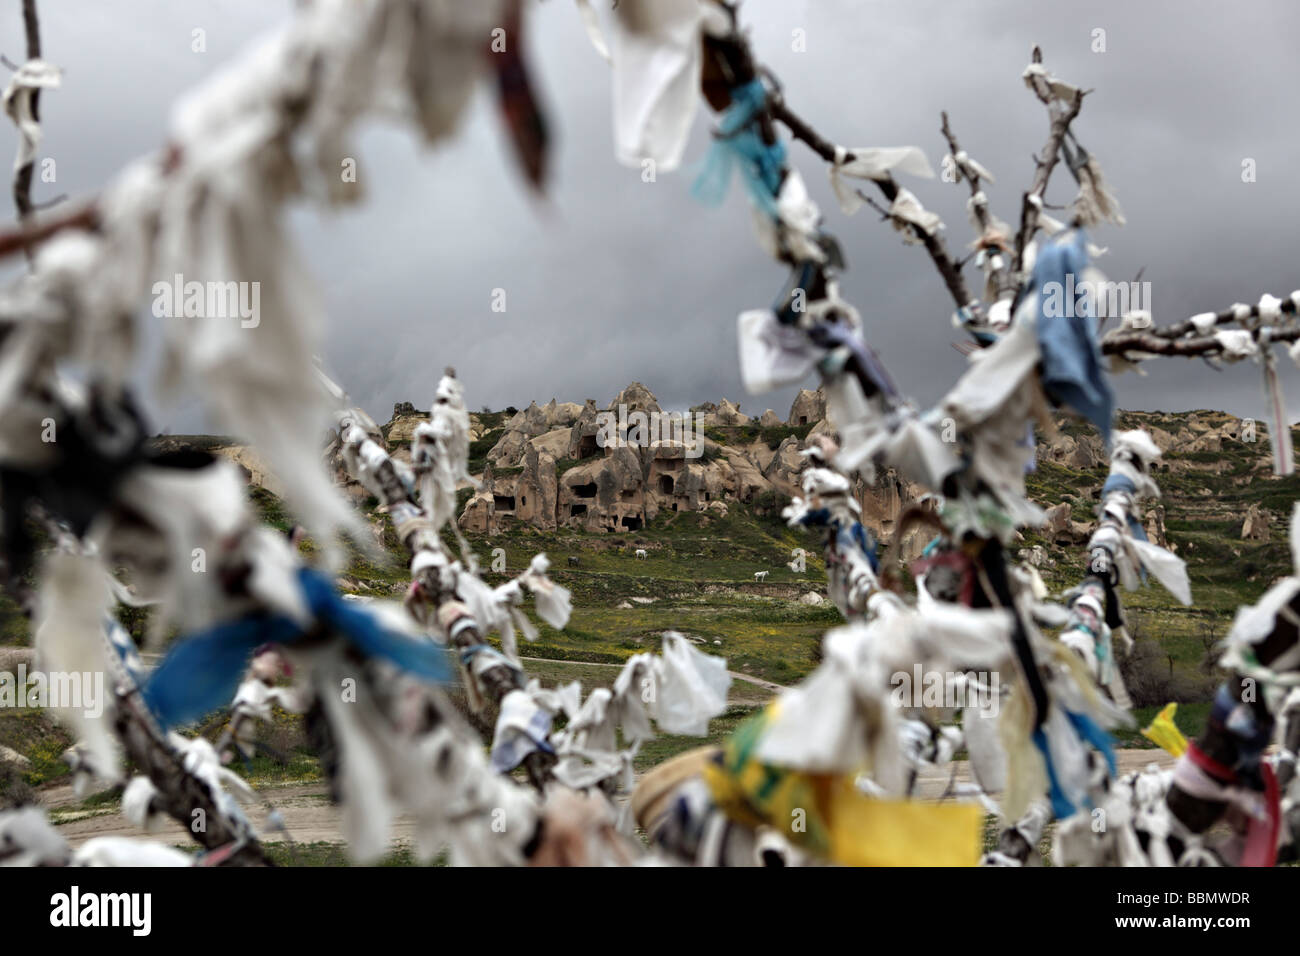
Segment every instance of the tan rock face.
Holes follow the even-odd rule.
[[[460,519],[466,530],[498,530],[517,520],[545,529],[566,526],[609,531],[637,530],[662,512],[701,511],[719,514],[734,501],[751,502],[770,490],[787,497],[797,494],[805,459],[798,453],[808,442],[790,436],[774,449],[761,440],[725,446],[706,438],[703,458],[689,458],[680,442],[669,440],[643,444],[620,444],[615,433],[609,448],[600,446],[601,415],[624,405],[627,412],[662,413],[657,398],[645,386],[634,382],[621,391],[605,410],[589,399],[582,406],[550,400],[544,407],[533,404],[513,417],[489,460],[488,487],[470,499]],[[1225,449],[1240,436],[1239,420],[1219,413],[1201,413],[1183,423],[1175,417],[1155,417],[1143,423],[1160,448],[1176,452]],[[1083,500],[1094,500],[1107,459],[1098,436],[1064,425],[1053,437],[1039,441],[1038,458],[1093,475],[1076,489]],[[883,470],[871,486],[858,480],[853,491],[862,508],[863,521],[887,546],[896,530],[898,515],[924,491]],[[810,426],[808,437],[835,432],[825,417],[825,397],[820,391],[802,390],[795,399],[788,424]],[[1045,532],[1055,539],[1085,540],[1093,529],[1092,521],[1073,521],[1070,501],[1049,503]],[[726,399],[693,407],[711,426],[734,428],[755,422]],[[1150,540],[1167,547],[1163,506],[1150,503],[1143,519]],[[1268,514],[1255,507],[1246,515],[1242,536],[1266,541],[1270,534]],[[404,455],[402,439],[424,416],[403,408],[388,430],[398,439],[393,454]],[[1157,471],[1209,471],[1227,464],[1175,461],[1158,463]],[[931,535],[924,527],[901,544],[904,559],[922,548]],[[769,409],[756,422],[766,428],[781,424]],[[562,475],[555,470],[560,459],[578,462]]]
[[[920,487],[904,480],[891,470],[883,470],[877,474],[875,483],[869,484],[859,480],[855,483],[854,494],[861,508],[863,524],[872,529],[883,542],[887,543],[895,532],[898,517],[905,507],[918,499],[924,491]],[[928,539],[921,542],[922,549]]]
[[[799,476],[806,464],[806,460],[799,454],[801,446],[799,439],[791,436],[784,439],[778,447],[772,461],[763,472],[764,476],[776,490],[791,496],[799,493]]]
[[[660,441],[649,446],[620,444],[616,435],[607,447],[602,447],[601,413],[594,401],[588,400],[567,429],[555,428],[534,435],[546,420],[555,420],[550,407],[524,409],[509,422],[507,433],[489,458],[488,487],[469,501],[460,520],[467,530],[500,530],[513,521],[524,521],[542,529],[566,526],[608,531],[637,530],[662,512],[705,511],[725,515],[728,501],[750,502],[770,490],[789,497],[799,493],[799,477],[807,462],[799,453],[806,443],[791,435],[774,449],[761,440],[742,447],[722,446],[706,438],[704,456],[691,459],[679,441]],[[865,522],[887,541],[902,507],[916,499],[920,492],[886,473],[872,486],[857,489]],[[819,391],[803,390],[792,407],[791,424],[813,425],[812,433],[834,431],[825,420],[825,396]],[[640,383],[631,383],[605,409],[617,415],[619,405],[648,415],[661,411],[656,397]],[[726,400],[695,407],[707,424],[736,427],[753,422],[735,403]],[[916,533],[904,545],[906,559],[923,547],[927,536]],[[579,461],[562,475],[554,475],[554,461],[560,458]],[[783,424],[769,409],[759,422],[768,428]],[[493,459],[518,462],[513,466],[491,468]]]
[[[583,404],[568,402],[560,403],[553,397],[550,402],[543,408],[543,413],[547,422],[551,429],[571,427],[580,415],[583,409]]]
[[[1267,541],[1270,536],[1270,520],[1268,514],[1260,508],[1259,503],[1252,503],[1247,510],[1240,537],[1244,540],[1258,540]]]
[[[1074,436],[1059,432],[1054,437],[1040,441],[1037,448],[1037,453],[1040,460],[1047,460],[1062,464],[1074,469],[1087,470],[1107,463],[1107,458],[1099,437],[1094,435]]]
[[[555,458],[544,450],[528,444],[520,466],[506,470],[494,469],[489,462],[482,477],[482,489],[471,498],[462,512],[459,522],[462,528],[482,533],[495,533],[506,529],[517,521],[545,530],[555,530],[557,522],[558,485]]]
[[[1076,446],[1073,452],[1065,458],[1065,465],[1081,470],[1091,469],[1106,464],[1107,460],[1099,439],[1093,440],[1091,436],[1076,441]]]
[[[546,453],[556,460],[563,457],[567,453],[571,431],[571,427],[558,427],[539,436],[528,440],[527,446]]]
[[[693,406],[691,410],[692,415],[699,413],[704,427],[720,427],[743,426],[751,423],[753,419],[741,412],[740,405],[724,398],[718,403],[711,402]]]
[[[640,458],[631,446],[609,448],[605,457],[585,462],[567,471],[560,479],[556,519],[562,524],[579,526],[593,531],[602,530],[635,531],[642,527],[646,519],[646,502]]]
[[[647,387],[638,382],[633,382],[620,392],[608,406],[608,410],[618,412],[620,406],[626,406],[627,412],[638,411],[649,413],[662,411],[656,397]]]
[[[772,448],[764,441],[756,440],[748,445],[740,446],[737,450],[757,466],[760,472],[764,472],[772,463],[776,455],[776,449]]]
[[[1040,568],[1053,566],[1055,562],[1041,545],[1036,545],[1029,549],[1020,549],[1017,553],[1017,558],[1035,568]]]
[[[1153,440],[1162,453],[1170,450],[1174,447],[1175,441],[1174,436],[1166,430],[1154,426],[1147,429]]]
[[[567,525],[593,531],[636,531],[661,513],[691,511],[722,515],[733,501],[750,503],[771,490],[788,497],[799,493],[799,477],[807,462],[798,452],[808,443],[791,436],[774,449],[761,440],[725,446],[706,438],[704,456],[692,459],[678,440],[628,444],[601,430],[603,413],[663,413],[655,395],[641,383],[632,382],[602,410],[595,402],[533,404],[513,416],[488,458],[484,488],[469,500],[459,520],[464,529],[491,534],[519,521],[546,530]],[[853,492],[862,509],[862,520],[889,547],[902,510],[920,498],[924,490],[883,469],[871,486],[857,480]],[[1216,450],[1239,433],[1238,420],[1222,415],[1203,415],[1172,430],[1145,425],[1162,450]],[[1096,435],[1059,432],[1038,444],[1038,458],[1083,471],[1106,465],[1105,451]],[[811,427],[807,435],[834,434],[823,392],[804,389],[795,397],[787,424]],[[1069,502],[1057,502],[1047,512],[1045,533],[1055,539],[1085,540],[1094,527],[1090,521],[1073,521]],[[692,407],[708,426],[733,428],[753,423],[737,404],[725,399]],[[405,441],[426,415],[401,405],[388,428],[395,456],[405,456]],[[1150,540],[1167,547],[1163,507],[1152,503],[1143,519]],[[1242,535],[1264,541],[1269,537],[1268,515],[1255,507],[1247,516]],[[928,527],[910,531],[899,549],[904,562],[917,555],[931,536]],[[254,481],[268,480],[262,468],[235,449]],[[756,422],[765,428],[783,424],[770,408]],[[562,475],[556,471],[559,460],[578,462]],[[1094,496],[1099,484],[1077,489],[1084,498]],[[1173,464],[1179,470],[1191,467],[1186,461]]]
[[[1068,535],[1070,531],[1071,521],[1070,517],[1071,511],[1069,504],[1062,502],[1048,509],[1043,527],[1044,533],[1050,536]]]
[[[646,490],[647,508],[647,520],[653,519],[660,510],[673,511],[700,511],[721,500],[736,495],[736,474],[730,462],[724,458],[689,458],[684,455],[685,448],[678,447],[665,449],[651,449],[656,455],[649,460]],[[673,452],[665,456],[664,451]]]
[[[554,455],[544,450],[530,446],[524,456],[523,472],[516,478],[515,486],[516,502],[516,516],[519,520],[545,530],[552,530],[557,526],[556,513],[558,498],[558,482]]]
[[[0,765],[7,762],[18,766],[20,768],[25,768],[30,766],[30,759],[23,754],[5,745],[0,745]]]
[[[805,389],[801,389],[793,402],[787,424],[794,426],[813,424],[826,419],[826,399],[824,391],[820,388],[815,391]]]
[[[506,424],[504,433],[486,456],[492,464],[504,467],[515,467],[521,464],[529,440],[545,435],[558,427],[561,414],[553,398],[544,409],[534,402],[514,415]]]
[[[588,399],[571,428],[568,447],[564,457],[570,459],[586,459],[603,453],[599,443],[600,426],[598,420],[599,411],[593,399]]]
[[[488,462],[499,467],[513,467],[517,465],[531,436],[522,430],[518,431],[507,430],[489,451],[486,457]]]
[[[745,503],[751,501],[758,495],[771,489],[772,485],[764,475],[759,464],[742,451],[734,449],[725,449],[722,453],[731,470],[734,496]]]
[[[1190,442],[1179,451],[1195,451],[1218,452],[1222,451],[1222,436],[1216,432],[1204,432]]]
[[[698,472],[692,472],[691,461],[685,456],[685,448],[678,443],[660,445],[641,450],[641,457],[647,468],[645,491],[647,520],[652,519],[661,510],[675,511],[693,510],[700,491],[700,482]]]
[[[1161,547],[1168,547],[1165,522],[1165,505],[1154,505],[1146,509],[1144,516],[1144,527],[1150,541]]]
[[[16,673],[20,665],[32,668],[35,651],[31,648],[0,647],[0,671],[7,672],[12,674]]]
[[[278,496],[283,496],[284,490],[282,485],[252,448],[245,445],[231,445],[214,449],[214,453],[235,463],[242,469],[249,483],[254,486],[263,488]]]
[[[706,424],[716,424],[722,426],[742,426],[750,423],[751,419],[740,411],[739,405],[735,404],[724,398],[718,405],[717,410],[714,414],[714,421],[710,423],[706,417]]]
[[[464,528],[481,532],[501,530],[516,520],[541,528],[570,526],[593,530],[618,531],[637,530],[661,512],[704,511],[725,515],[728,500],[750,501],[773,488],[787,495],[797,492],[798,475],[806,463],[798,453],[802,443],[791,437],[775,450],[759,441],[744,449],[723,446],[705,437],[703,456],[691,457],[684,443],[668,438],[646,444],[625,442],[602,415],[625,413],[663,414],[657,399],[643,384],[633,382],[619,393],[603,412],[592,399],[582,406],[551,403],[543,407],[531,405],[513,417],[488,457],[483,490],[468,501],[460,520]],[[694,407],[709,425],[744,426],[753,421],[725,398],[719,403]],[[825,405],[821,394],[807,391],[803,405],[811,414]],[[555,462],[564,459],[578,462],[561,475],[555,473]],[[770,409],[762,421],[769,427],[782,424]]]
[[[394,418],[389,424],[387,434],[387,441],[390,446],[395,443],[404,442],[410,442],[413,438],[415,429],[421,424],[429,420],[429,414],[416,412],[412,414],[404,415]]]

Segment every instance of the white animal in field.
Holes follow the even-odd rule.
[[[769,572],[765,570],[756,572],[755,571],[754,577],[755,582],[761,582],[765,581],[769,573]]]
[[[644,549],[637,549],[635,552],[635,557],[639,560],[643,560],[647,558],[647,551]]]

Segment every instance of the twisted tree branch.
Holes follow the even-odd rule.
[[[942,236],[937,233],[932,235],[913,225],[912,232],[925,247],[941,276],[957,307],[975,307],[975,303],[958,266],[951,257]],[[794,138],[804,143],[826,162],[835,164],[836,146],[822,136],[788,107],[779,95],[772,95],[769,106],[771,115],[788,128]],[[899,193],[899,186],[891,175],[873,182],[891,205]],[[851,160],[851,153],[844,158]]]
[[[1032,82],[1035,94],[1047,105],[1051,119],[1048,137],[1039,155],[1035,157],[1036,171],[1029,190],[1023,194],[1020,227],[1016,237],[1011,273],[1018,274],[1022,271],[1025,249],[1037,229],[1041,202],[1045,202],[1045,193],[1052,172],[1058,160],[1061,143],[1071,123],[1080,112],[1085,91],[1077,90],[1071,103],[1063,107],[1058,107],[1045,78],[1034,75]],[[1035,45],[1032,56],[1032,63],[1042,63],[1041,49]]]
[[[35,164],[35,156],[32,160],[16,170],[13,185],[13,195],[20,223],[26,223],[32,212],[31,187]],[[26,41],[27,60],[38,59],[41,55],[41,47],[39,25],[35,0],[23,0],[23,16]],[[33,119],[39,122],[40,118],[39,106],[40,90],[33,90],[30,99]],[[25,245],[25,251],[30,259],[31,254],[30,245]]]

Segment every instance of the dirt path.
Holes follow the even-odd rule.
[[[620,669],[625,665],[612,663],[564,660],[549,658],[521,657],[520,661],[530,661],[542,663]],[[787,689],[785,686],[769,681],[736,671],[728,671],[729,675],[734,679],[753,685],[774,693]]]
[[[42,791],[43,804],[60,822],[56,827],[74,848],[95,837],[110,836],[147,837],[164,843],[185,846],[192,842],[189,835],[180,824],[170,820],[157,832],[148,834],[126,821],[116,807],[104,807],[82,812],[74,810],[80,803],[72,793],[70,786],[61,786]],[[329,802],[326,786],[320,782],[262,787],[257,793],[280,811],[292,841],[301,843],[341,843],[341,811]],[[244,808],[250,819],[267,842],[284,841],[284,833],[267,828],[268,809],[262,805]],[[410,843],[413,838],[413,826],[409,820],[400,817],[392,827],[391,836],[394,843]]]
[[[624,665],[620,663],[612,663],[568,660],[552,658],[520,657],[520,661],[529,661],[547,664],[554,664],[568,666],[621,669]],[[736,671],[728,671],[732,678],[755,686],[774,693],[787,689],[782,685]],[[161,659],[161,655],[155,654],[142,654],[141,659],[147,664],[154,665]]]
[[[968,761],[957,761],[951,765],[919,774],[919,795],[924,798],[937,798],[943,795],[951,780],[956,784],[974,782]],[[1116,749],[1117,766],[1120,775],[1145,769],[1149,764],[1155,763],[1163,769],[1171,768],[1176,761],[1175,757],[1160,749],[1135,749]]]
[[[189,836],[181,826],[170,821],[158,833],[146,834],[125,820],[115,806],[79,811],[80,801],[73,795],[71,785],[62,785],[41,791],[43,805],[59,819],[58,829],[74,848],[95,837],[106,836],[148,837],[163,842],[182,846],[191,843]],[[317,783],[261,787],[258,794],[280,811],[290,838],[297,843],[342,843],[340,809],[329,803],[325,784]],[[1140,770],[1153,762],[1164,768],[1172,766],[1175,758],[1161,750],[1132,749],[1116,751],[1120,774]],[[927,772],[920,775],[918,796],[934,800],[944,793],[954,772],[954,766]],[[285,841],[284,833],[266,829],[266,807],[258,806],[245,809],[267,842]],[[390,839],[393,844],[410,844],[414,837],[413,823],[400,816],[392,827]],[[957,761],[955,767],[955,782],[972,782],[967,761]]]
[[[58,822],[57,827],[74,848],[93,838],[104,836],[146,837],[170,844],[187,845],[192,841],[181,824],[168,820],[158,832],[148,834],[126,821],[115,804],[83,809],[71,786],[65,784],[42,789],[41,803]],[[320,781],[306,784],[269,785],[258,788],[259,795],[281,813],[289,836],[294,842],[307,844],[316,842],[341,843],[341,811],[329,802],[326,785]],[[778,684],[735,671],[729,671],[733,679],[754,688],[753,695],[731,694],[732,702],[744,704],[760,704],[785,688]],[[254,825],[267,841],[284,841],[285,833],[269,830],[266,825],[268,809],[259,805],[244,808]],[[413,824],[408,819],[399,817],[392,826],[391,839],[393,843],[410,843],[413,838]],[[573,661],[525,657],[523,661],[620,670],[623,664]]]

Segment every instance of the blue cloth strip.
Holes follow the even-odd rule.
[[[875,542],[860,522],[854,522],[847,528],[837,528],[837,540],[842,549],[855,548],[865,556],[874,574],[879,572],[879,559],[877,555]]]
[[[1108,476],[1102,488],[1101,495],[1103,499],[1113,491],[1124,491],[1130,494],[1136,494],[1136,487],[1132,481],[1127,476],[1116,473]]]
[[[1112,737],[1089,716],[1078,712],[1066,711],[1066,715],[1082,740],[1090,744],[1101,753],[1106,760],[1110,776],[1114,777],[1117,773],[1117,766]]]
[[[1095,295],[1081,295],[1088,265],[1085,233],[1076,229],[1049,243],[1038,254],[1032,279],[1032,292],[1036,297],[1037,333],[1042,361],[1042,383],[1049,396],[1079,413],[1097,426],[1105,443],[1109,445],[1114,405],[1114,397],[1102,361],[1095,330]]]
[[[1050,752],[1044,727],[1040,726],[1034,730],[1031,739],[1043,757],[1049,781],[1049,796],[1056,819],[1061,820],[1067,819],[1080,809],[1066,795],[1062,789]],[[1118,773],[1112,737],[1086,714],[1065,710],[1068,720],[1080,738],[1102,753],[1107,763],[1110,777],[1114,777]]]
[[[148,679],[142,691],[145,703],[164,729],[192,721],[231,703],[252,652],[263,643],[288,643],[300,634],[290,618],[256,615],[223,624],[178,640]]]
[[[900,393],[874,351],[862,339],[857,331],[844,324],[827,322],[818,326],[816,343],[825,347],[840,345],[847,347],[854,355],[875,386],[882,394],[895,399],[902,398]]]
[[[1049,797],[1052,805],[1054,817],[1059,820],[1064,820],[1073,815],[1076,809],[1072,802],[1066,797],[1060,786],[1055,767],[1051,757],[1044,729],[1040,726],[1034,730],[1031,739],[1043,757],[1049,781]]]
[[[311,610],[318,621],[341,635],[368,657],[385,659],[407,673],[431,682],[441,682],[449,679],[450,671],[444,650],[430,641],[416,639],[384,627],[375,616],[354,603],[343,600],[327,576],[304,567],[299,573],[299,579]]]
[[[763,142],[757,119],[766,104],[766,92],[760,79],[756,79],[731,91],[732,103],[721,117],[717,134],[692,188],[694,198],[711,205],[719,205],[725,198],[734,169],[739,166],[747,190],[752,200],[772,218],[777,218],[776,198],[783,178],[786,155],[785,146],[778,140],[771,144]]]
[[[302,630],[292,619],[282,615],[257,614],[228,622],[179,640],[147,680],[142,692],[144,701],[163,728],[188,723],[229,704],[237,690],[251,654],[263,644],[293,644],[317,629]],[[367,658],[383,658],[408,674],[433,682],[445,681],[450,673],[443,648],[387,629],[376,616],[342,599],[327,576],[306,567],[298,572],[298,584],[316,624],[348,641]]]

